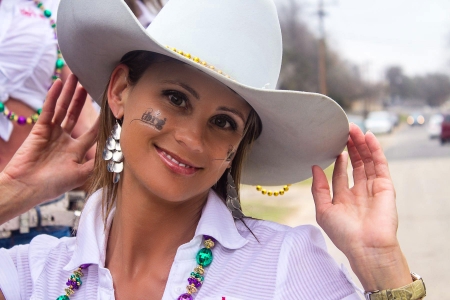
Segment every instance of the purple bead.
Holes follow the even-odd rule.
[[[79,267],[82,269],[85,269],[89,267],[91,264],[83,264]]]
[[[211,239],[215,244],[216,242],[216,241],[213,237],[206,235],[203,236],[204,240],[206,240]]]
[[[200,287],[202,283],[196,278],[190,277],[188,279],[189,285],[195,284],[193,285],[197,288],[199,288]]]
[[[69,279],[66,283],[67,286],[71,286],[73,288],[71,289],[78,290],[79,287],[76,281],[73,281]]]
[[[23,116],[19,116],[17,121],[19,125],[22,125],[26,124],[26,118]]]
[[[193,299],[192,295],[191,295],[187,293],[183,294],[178,297],[178,300],[193,300]]]
[[[7,118],[10,118],[12,114],[12,112],[9,112],[7,116]]]

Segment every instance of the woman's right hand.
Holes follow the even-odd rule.
[[[95,142],[97,134],[99,120],[94,124],[92,128],[77,139],[71,137],[72,131],[77,121],[86,99],[87,94],[83,87],[77,86],[78,80],[74,75],[70,75],[64,86],[60,80],[56,81],[49,91],[40,116],[29,135],[0,175],[0,186],[9,188],[8,194],[16,198],[10,200],[21,204],[21,212],[15,212],[12,217],[36,205],[56,197],[83,184],[93,170],[94,160],[84,161],[86,152]],[[2,217],[0,213],[0,225]]]

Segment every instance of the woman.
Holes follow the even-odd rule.
[[[42,236],[34,239],[30,245],[0,251],[0,288],[5,298],[112,299],[143,298],[166,299],[359,299],[352,284],[326,252],[324,242],[318,230],[310,226],[290,228],[269,222],[243,217],[238,200],[239,182],[275,185],[299,181],[309,176],[313,164],[313,191],[319,223],[337,246],[345,253],[371,300],[401,295],[408,299],[422,299],[422,281],[413,279],[396,237],[397,221],[394,191],[383,152],[372,133],[365,135],[352,125],[347,145],[354,170],[355,186],[349,189],[346,174],[347,154],[340,154],[347,142],[348,124],[344,113],[336,103],[322,95],[268,89],[276,86],[281,60],[281,38],[275,7],[271,1],[252,1],[231,0],[218,2],[171,0],[145,31],[121,0],[113,0],[106,9],[99,0],[64,1],[60,7],[59,23],[60,45],[67,62],[89,93],[102,104],[101,123],[92,188],[94,192],[88,201],[81,219],[77,237],[58,239]],[[320,168],[330,164],[337,155],[332,199],[325,175]]]
[[[28,0],[3,0],[0,4],[0,171],[3,170],[30,132],[40,113],[46,94],[53,81],[60,77],[65,79],[70,72],[65,65],[58,48],[56,36],[56,16],[59,0],[32,1]],[[8,248],[18,244],[25,244],[38,234],[45,233],[59,237],[70,236],[75,216],[69,210],[69,200],[66,194],[57,196],[49,202],[27,212],[6,224],[0,223],[0,247]],[[77,125],[72,132],[76,138],[86,131],[96,119],[97,115],[91,103],[87,103]],[[44,215],[49,214],[58,215],[53,222],[31,226],[33,215]],[[96,152],[93,147],[87,154],[88,158],[92,158]]]

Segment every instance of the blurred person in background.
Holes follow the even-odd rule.
[[[139,21],[144,28],[147,28],[156,16],[159,11],[163,5],[161,0],[125,0],[125,1]]]
[[[59,78],[64,80],[70,73],[59,51],[56,34],[56,13],[60,0],[31,1],[27,0],[1,0],[0,5],[0,172],[4,169],[33,127],[34,123],[38,120],[47,92],[53,81]],[[70,236],[75,217],[69,209],[68,193],[64,193],[54,199],[27,212],[3,224],[0,223],[0,247],[8,248],[18,244],[25,244],[38,234],[45,233],[53,235],[57,237]],[[74,137],[78,137],[91,127],[98,115],[90,101],[84,107],[78,122],[72,133]],[[87,160],[95,155],[95,148],[91,148],[86,155]],[[53,221],[45,220],[47,217]]]

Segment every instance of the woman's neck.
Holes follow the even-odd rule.
[[[131,182],[127,181],[122,183],[118,191],[115,215],[110,229],[107,243],[106,260],[105,264],[109,269],[113,263],[115,271],[118,270],[129,279],[149,272],[149,266],[156,266],[162,262],[170,268],[177,250],[179,246],[190,241],[194,235],[208,194],[207,192],[192,199],[174,203],[157,197],[141,186],[137,186],[136,181]]]

